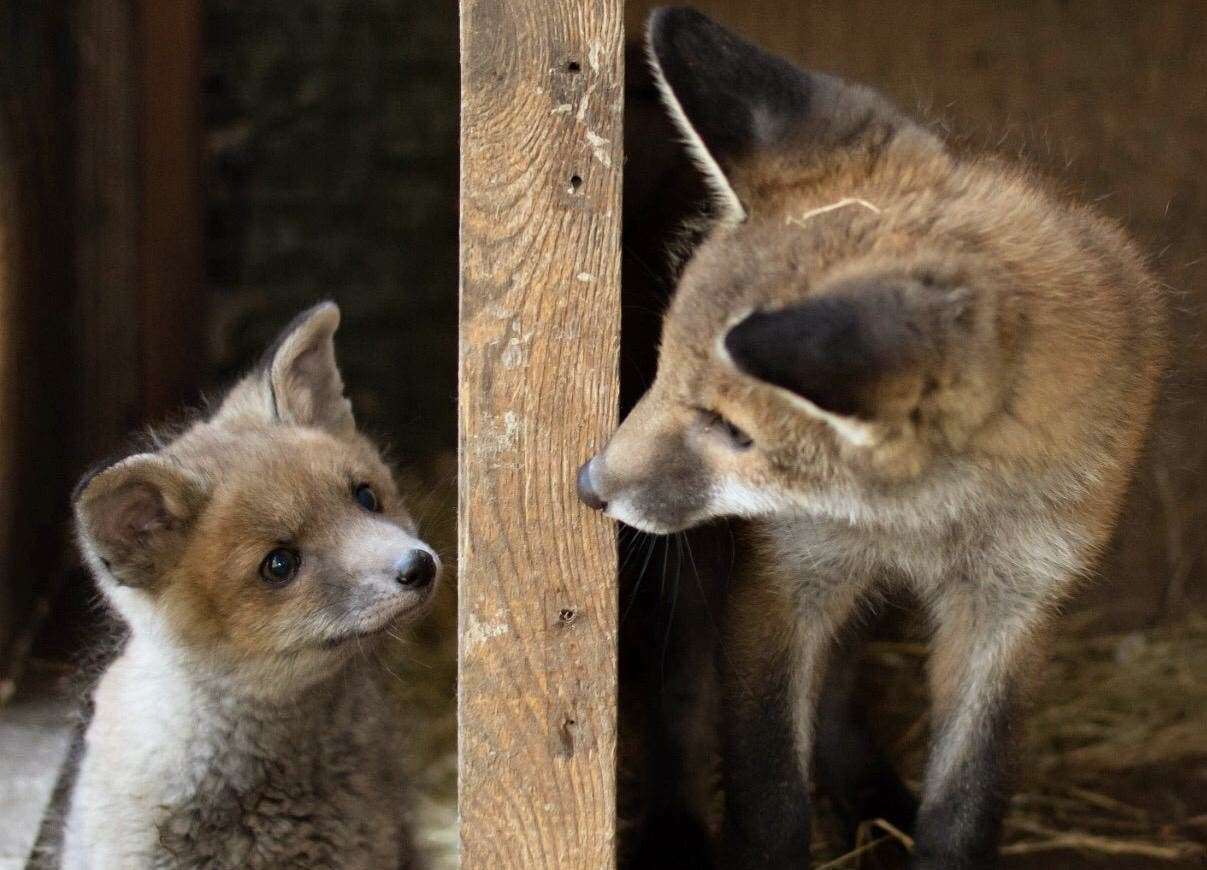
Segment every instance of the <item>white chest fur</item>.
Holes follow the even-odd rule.
[[[373,681],[360,671],[348,671],[288,708],[258,706],[223,697],[191,680],[184,664],[137,636],[103,676],[95,695],[95,709],[65,831],[63,867],[98,870],[167,867],[391,867],[406,866],[403,785],[386,708]]]

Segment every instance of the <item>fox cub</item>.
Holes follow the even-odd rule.
[[[421,614],[432,597],[441,562],[419,537],[377,448],[357,431],[333,352],[339,309],[327,302],[303,313],[278,339],[259,367],[235,386],[214,413],[154,450],[125,458],[84,478],[74,498],[80,547],[108,603],[129,626],[129,640],[100,681],[64,833],[64,868],[395,868],[416,866],[406,821],[406,785],[399,767],[399,736],[363,654],[384,632]]]
[[[1162,363],[1162,305],[1140,254],[1117,227],[995,158],[961,156],[871,90],[773,58],[690,9],[661,9],[649,21],[648,52],[664,102],[714,193],[714,223],[683,269],[664,324],[657,378],[605,447],[578,475],[584,502],[644,531],[668,534],[726,515],[751,518],[760,551],[729,592],[723,736],[725,805],[721,867],[807,867],[809,786],[814,780],[851,813],[889,814],[916,831],[913,867],[953,870],[994,866],[1002,815],[1008,799],[1016,717],[1056,608],[1088,570],[1110,533],[1148,421]],[[918,810],[850,716],[826,697],[827,671],[850,663],[846,630],[865,603],[892,586],[911,589],[932,617],[932,745]],[[814,748],[837,726],[826,761],[812,770]]]

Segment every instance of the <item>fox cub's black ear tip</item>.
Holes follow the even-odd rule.
[[[811,87],[808,75],[785,60],[767,52],[694,9],[686,7],[663,7],[652,12],[648,26],[649,51],[656,75],[675,100],[668,108],[689,137],[696,134],[714,159],[725,169],[732,159],[756,147],[778,141],[807,117]]]
[[[653,9],[649,14],[647,21],[647,31],[652,44],[664,44],[678,29],[688,27],[708,27],[720,29],[718,25],[702,12],[690,6],[661,6]]]
[[[765,56],[728,29],[694,8],[685,6],[668,6],[658,8],[651,12],[647,24],[647,38],[650,51],[672,86],[682,86],[696,76],[710,78],[717,65],[725,66],[749,60],[743,55],[751,52],[759,58]]]

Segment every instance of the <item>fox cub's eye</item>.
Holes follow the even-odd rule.
[[[263,579],[267,582],[274,585],[282,585],[292,580],[297,571],[300,564],[300,557],[295,551],[285,548],[277,548],[269,553],[265,558],[261,566],[260,572]]]
[[[365,509],[371,512],[380,512],[381,508],[380,502],[375,492],[369,484],[359,484],[354,491],[355,500]]]
[[[752,446],[753,441],[747,433],[717,412],[705,409],[699,409],[699,413],[706,428],[723,435],[734,449],[745,450]]]

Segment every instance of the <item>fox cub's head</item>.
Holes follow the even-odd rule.
[[[304,675],[323,672],[399,621],[419,614],[431,597],[440,565],[436,554],[420,540],[379,452],[356,428],[335,358],[333,339],[339,320],[338,307],[326,302],[300,315],[277,339],[258,368],[236,385],[210,419],[197,423],[161,449],[130,456],[83,479],[74,500],[80,546],[104,593],[136,632],[149,632],[223,670]]]
[[[1139,267],[1122,277],[1104,271],[1128,269],[1130,248],[1113,229],[1086,211],[1057,204],[1021,173],[990,161],[957,158],[931,133],[868,89],[795,67],[758,49],[690,9],[660,9],[650,18],[649,59],[667,108],[713,193],[712,226],[684,268],[665,320],[656,380],[601,453],[581,468],[578,489],[584,502],[642,530],[668,533],[720,515],[753,516],[800,510],[853,519],[871,499],[903,494],[929,470],[963,453],[1005,402],[1019,430],[1031,434],[1068,415],[1059,398],[1088,388],[1100,367],[1102,337],[1124,327],[1077,285],[1135,286],[1145,280]],[[995,449],[1014,450],[1005,426]]]

